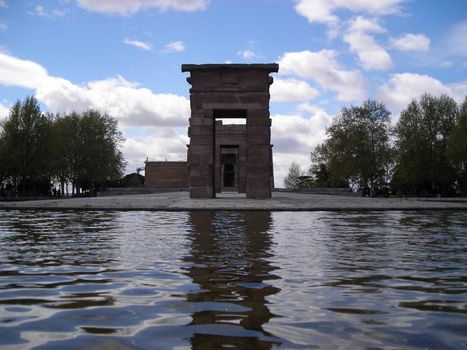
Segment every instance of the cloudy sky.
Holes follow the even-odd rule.
[[[129,163],[127,171],[132,173],[148,157],[152,160],[181,160],[186,158],[186,132],[189,115],[189,86],[186,80],[187,74],[180,71],[181,63],[279,63],[280,69],[271,88],[271,107],[276,185],[280,185],[292,160],[306,168],[309,164],[309,152],[325,137],[325,130],[334,115],[344,106],[357,105],[367,98],[374,98],[385,103],[391,112],[394,123],[409,100],[426,91],[434,95],[447,94],[460,101],[467,93],[467,0],[145,0],[0,0],[0,120],[6,116],[11,105],[17,100],[33,94],[38,98],[44,111],[57,112],[81,111],[92,107],[108,113],[118,119],[126,138],[124,153]]]

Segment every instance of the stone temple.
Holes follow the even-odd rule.
[[[188,135],[190,139],[187,162],[146,162],[146,179],[145,186],[164,188],[189,188],[191,198],[214,198],[217,193],[227,190],[246,194],[247,198],[270,198],[273,185],[273,174],[271,132],[271,120],[269,114],[269,88],[274,79],[268,74],[279,71],[279,64],[183,64],[181,72],[189,72],[191,76],[186,79],[191,85],[190,93],[191,115],[189,122]],[[233,124],[224,125],[221,121],[230,118],[241,118],[246,120],[246,124],[238,125]]]

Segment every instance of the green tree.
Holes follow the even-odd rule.
[[[309,172],[312,178],[312,186],[322,188],[331,188],[348,187],[349,185],[345,179],[337,177],[329,171],[328,166],[329,157],[329,153],[325,143],[324,143],[317,146],[311,153],[311,164]]]
[[[102,184],[109,180],[117,179],[121,178],[126,164],[123,157],[120,147],[124,140],[123,134],[119,131],[117,121],[108,115],[95,110],[88,110],[77,117],[76,113],[66,117],[71,119],[67,122],[74,127],[77,122],[76,128],[71,135],[67,136],[69,150],[65,164],[69,165],[68,173],[68,177],[71,181],[79,193],[79,189],[94,191]]]
[[[18,100],[12,107],[8,117],[3,124],[0,136],[1,142],[1,150],[3,171],[11,180],[16,190],[23,194],[30,192],[34,193],[39,190],[43,192],[47,193],[49,184],[50,170],[51,122],[49,118],[41,112],[38,101],[33,97],[28,97],[22,102]]]
[[[303,173],[300,167],[300,165],[295,162],[293,162],[290,167],[287,175],[284,179],[284,184],[286,188],[291,189],[299,189],[300,187],[300,181],[299,177],[303,175]]]
[[[52,128],[53,142],[53,159],[52,163],[54,176],[56,180],[60,185],[62,195],[64,195],[67,184],[77,177],[73,175],[72,169],[78,168],[77,162],[77,158],[79,154],[79,148],[74,146],[77,142],[76,140],[80,117],[77,113],[74,112],[68,115],[55,115]]]
[[[5,150],[4,139],[2,129],[3,131],[3,123],[0,123],[0,189],[3,189],[4,183],[7,177],[7,159]]]
[[[383,104],[372,100],[367,100],[360,106],[352,106],[348,108],[343,108],[340,114],[335,117],[326,132],[327,138],[317,150],[325,163],[317,163],[325,165],[325,170],[331,174],[333,178],[339,181],[345,180],[350,186],[356,186],[363,191],[368,191],[372,197],[377,190],[382,190],[388,180],[388,173],[391,161],[391,148],[389,143],[390,127],[390,113]]]
[[[458,114],[458,108],[456,102],[449,96],[434,97],[428,94],[423,94],[418,101],[413,100],[402,113],[395,129],[396,141],[396,162],[393,186],[400,192],[411,195],[425,195],[448,194],[452,192],[455,175],[455,170],[447,157],[447,144],[450,132],[453,127]]]
[[[9,116],[0,127],[0,185],[6,179],[12,184],[14,189],[21,194],[42,192],[44,194],[48,193],[52,179],[58,181],[61,185],[63,193],[66,183],[71,182],[78,191],[81,189],[93,191],[107,181],[121,178],[124,169],[126,165],[120,148],[124,139],[122,133],[118,129],[117,120],[93,109],[80,114],[74,113],[67,115],[55,115],[41,113],[37,100],[33,97],[28,97],[22,102],[18,101],[12,106]]]
[[[455,169],[457,186],[459,191],[464,195],[467,195],[467,95],[460,107],[458,117],[453,127],[449,136],[447,148],[447,157],[452,163]]]

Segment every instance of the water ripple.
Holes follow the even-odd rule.
[[[467,215],[463,212],[386,212],[362,213],[322,212],[298,213],[186,212],[182,213],[120,212],[54,212],[10,211],[0,213],[0,347],[11,349],[220,349],[345,349],[352,348],[375,349],[466,349],[467,320]]]

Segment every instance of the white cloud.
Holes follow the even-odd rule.
[[[446,41],[450,52],[455,54],[459,54],[463,56],[467,56],[467,21],[463,21],[453,27],[453,29],[449,33],[448,37]]]
[[[318,107],[307,104],[302,104],[300,110],[312,113],[307,117],[298,114],[286,115],[272,115],[272,140],[274,144],[273,152],[274,158],[275,185],[279,187],[283,185],[283,179],[287,174],[290,164],[294,161],[300,164],[303,170],[307,170],[310,164],[310,153],[317,145],[323,141],[325,137],[326,127],[330,124],[331,118],[325,111]]]
[[[313,115],[317,115],[321,117],[325,117],[328,118],[330,117],[323,108],[320,107],[315,105],[311,105],[311,104],[307,102],[303,102],[305,103],[302,103],[297,106],[297,110],[301,112],[301,113],[304,112],[310,113]]]
[[[62,78],[50,76],[44,68],[35,62],[24,60],[0,53],[0,84],[28,88],[34,90],[37,98],[46,105],[50,112],[61,112],[82,111],[89,108],[94,108],[112,115],[124,126],[152,127],[165,126],[181,126],[186,125],[190,114],[190,107],[188,98],[172,94],[153,93],[150,89],[140,88],[137,84],[126,81],[123,77],[118,76],[98,81],[89,82],[82,87]]]
[[[6,1],[7,0],[0,0],[0,8],[4,8],[8,7]]]
[[[271,101],[279,102],[292,101],[298,101],[309,100],[314,98],[319,95],[319,91],[311,86],[306,82],[301,80],[293,79],[283,79],[275,78],[273,83],[270,88],[271,97]]]
[[[381,87],[377,96],[389,107],[395,117],[414,99],[419,97],[425,92],[435,96],[446,94],[452,97],[459,102],[463,99],[466,94],[467,88],[467,82],[454,84],[444,84],[440,81],[430,76],[411,73],[403,73],[393,75],[386,84]]]
[[[367,19],[360,16],[350,22],[348,31],[343,38],[350,46],[351,51],[357,54],[361,65],[368,70],[382,70],[391,68],[393,64],[391,58],[384,48],[377,44],[373,36],[372,36],[367,33],[381,33],[385,31],[376,20]]]
[[[324,88],[337,92],[337,99],[343,101],[360,101],[366,97],[366,80],[359,70],[343,70],[336,60],[336,52],[332,50],[323,50],[315,52],[306,51],[297,52],[286,52],[279,60],[279,64],[281,68],[281,73],[292,73],[302,78],[307,79],[314,80]]]
[[[70,12],[69,9],[57,10],[59,9],[52,9],[51,12],[52,17],[63,17],[67,15]]]
[[[400,12],[400,5],[404,0],[332,0],[296,0],[295,10],[301,15],[307,18],[310,23],[319,23],[336,24],[338,21],[338,17],[333,13],[338,10],[347,10],[354,13],[368,13],[374,15],[386,15]]]
[[[274,150],[279,153],[298,154],[310,153],[313,148],[324,140],[326,128],[331,120],[332,119],[325,112],[321,113],[317,113],[308,118],[298,115],[272,115],[272,139],[274,142]]]
[[[321,23],[334,23],[338,21],[338,19],[335,15],[331,14],[334,9],[334,5],[332,1],[328,0],[300,0],[296,2],[295,9],[299,14],[307,18],[310,23],[316,22]]]
[[[65,8],[66,9],[61,10],[55,9],[46,10],[43,5],[36,5],[33,12],[29,12],[29,14],[33,15],[37,15],[42,17],[51,18],[62,17],[66,16],[69,12],[69,10]]]
[[[34,62],[26,60],[22,60],[0,52],[0,84],[11,86],[19,86],[31,89],[34,89],[41,85],[46,84],[49,78],[47,71],[40,65]]]
[[[0,23],[0,31],[6,31],[8,28],[7,24],[3,23]]]
[[[379,23],[376,19],[372,19],[366,18],[362,16],[356,16],[358,17],[352,19],[349,23],[349,32],[367,32],[382,33],[386,31]]]
[[[74,110],[80,111],[89,108],[94,108],[107,113],[118,119],[122,126],[154,127],[163,126],[177,126],[186,125],[190,114],[189,100],[184,97],[173,94],[156,94],[145,88],[140,88],[121,77],[117,76],[103,80],[90,82],[83,87],[75,85],[68,81],[57,77],[53,84],[42,86],[36,90],[36,97],[44,102],[51,111],[61,111],[70,112]]]
[[[176,42],[172,42],[166,45],[162,51],[164,53],[182,52],[185,51],[185,46],[183,42],[181,41],[174,41]]]
[[[367,70],[383,70],[391,68],[393,65],[390,55],[379,45],[375,41],[373,37],[367,34],[359,32],[352,32],[354,33],[349,33],[344,36],[344,41],[350,45],[350,50],[358,56],[360,64]]]
[[[141,41],[135,40],[131,40],[127,38],[126,37],[123,41],[123,43],[146,51],[150,51],[151,50],[151,46],[147,43]]]
[[[397,38],[392,38],[391,43],[392,47],[402,51],[427,51],[430,49],[430,45],[431,41],[426,35],[422,34],[414,34],[410,33],[404,35]]]
[[[341,9],[346,9],[352,12],[363,12],[368,13],[374,15],[388,15],[398,13],[400,12],[400,4],[406,0],[380,0],[376,1],[372,0],[331,0],[335,5],[336,9],[343,8]]]
[[[132,138],[127,136],[123,148],[125,159],[128,163],[127,172],[133,172],[138,167],[144,166],[145,159],[162,161],[167,159],[173,161],[181,160],[186,161],[187,145],[190,141],[186,135],[186,128],[173,128],[161,127],[156,130],[154,135],[145,137]]]
[[[250,40],[246,42],[247,49],[243,50],[238,50],[237,55],[248,61],[256,59],[260,59],[263,55],[257,52],[259,51],[255,48],[257,43],[255,40]]]
[[[254,51],[247,49],[248,50],[239,51],[236,53],[244,59],[247,60],[251,60],[258,57],[258,56]]]
[[[35,8],[35,14],[39,15],[40,16],[48,17],[49,16],[45,11],[43,6],[39,5],[38,4]]]
[[[207,6],[210,0],[117,0],[119,1],[111,0],[76,0],[79,6],[89,11],[102,13],[123,15],[124,16],[131,15],[143,10],[157,9],[161,11],[175,10],[178,11],[185,11],[192,12],[190,11],[204,10]]]

